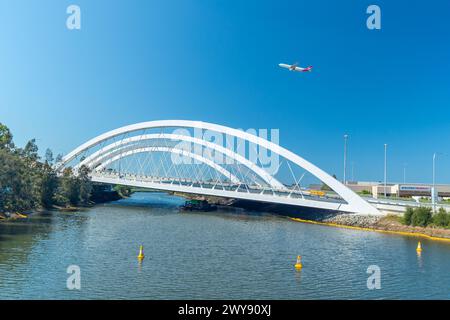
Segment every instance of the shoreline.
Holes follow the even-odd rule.
[[[48,209],[40,208],[29,210],[23,213],[10,213],[10,216],[4,216],[4,213],[0,213],[0,223],[3,222],[17,220],[22,219],[26,219],[36,214],[39,214],[43,212],[56,211],[62,213],[71,213],[85,210],[93,207],[99,204],[105,203],[107,202],[99,202],[83,206],[72,206],[66,207],[54,206]],[[114,199],[110,201],[115,201]]]
[[[438,241],[450,242],[450,230],[437,228],[432,228],[414,227],[402,225],[398,222],[392,225],[393,220],[391,216],[386,216],[380,218],[377,222],[363,225],[357,223],[353,225],[329,221],[319,221],[290,217],[288,218],[297,222],[340,228],[363,231],[376,232],[397,235],[425,238],[429,240]],[[445,236],[435,235],[436,231],[438,233],[445,233]],[[383,224],[379,225],[380,220]]]
[[[22,213],[19,212],[9,213],[10,216],[6,216],[4,212],[0,212],[0,222],[12,221],[20,219],[26,219],[32,215],[41,213],[45,211],[56,211],[60,212],[65,213],[75,212],[85,210],[93,207],[99,204],[120,200],[129,197],[119,193],[115,191],[111,193],[106,193],[98,194],[88,204],[79,206],[62,206],[54,205],[50,208],[47,209],[43,208],[38,208],[27,210]]]

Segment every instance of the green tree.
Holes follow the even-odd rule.
[[[63,159],[63,158],[62,154],[58,154],[55,159],[55,163],[61,163]]]
[[[62,177],[60,177],[59,185],[57,194],[56,198],[58,205],[71,205],[76,206],[80,203],[79,190],[79,181],[73,175],[71,168],[66,168],[63,172]]]
[[[40,205],[45,208],[52,208],[55,203],[55,195],[57,191],[58,187],[58,179],[56,174],[46,159],[46,163],[42,165],[42,169],[40,173],[40,198],[39,196]]]
[[[13,137],[8,127],[5,125],[1,123],[0,124],[0,149],[9,149],[7,150],[14,148],[13,139]]]
[[[46,163],[50,165],[53,164],[54,159],[53,156],[53,152],[48,148],[47,147],[45,154],[45,159]]]
[[[411,219],[411,222],[413,226],[417,226],[426,227],[432,220],[432,209],[427,207],[420,207],[415,209]]]
[[[24,161],[17,154],[4,149],[0,149],[0,211],[7,212],[21,211],[30,209],[34,207],[35,203],[33,195],[33,187],[31,183],[32,179],[30,177],[29,171]]]
[[[36,141],[37,140],[33,139],[29,141],[28,141],[24,148],[22,152],[24,156],[27,160],[31,162],[36,162],[38,159],[39,161],[38,150],[38,146],[36,145]]]
[[[445,209],[441,208],[440,208],[438,212],[433,217],[433,223],[437,226],[443,227],[447,227],[450,226],[450,214],[447,213]]]
[[[79,170],[78,173],[78,177],[77,177],[79,185],[79,198],[81,203],[85,205],[89,203],[90,198],[92,191],[92,184],[89,176],[90,170],[84,165],[82,165]]]
[[[407,207],[403,217],[403,223],[406,225],[411,225],[412,219],[412,217],[414,213],[414,209],[411,207]]]
[[[72,170],[69,168],[64,171],[61,177],[58,177],[53,166],[54,161],[53,154],[50,149],[46,149],[44,161],[41,161],[38,152],[39,150],[35,139],[29,140],[23,149],[14,147],[13,136],[7,126],[0,123],[0,212],[15,212],[33,209],[38,207],[51,208],[55,203],[66,206],[68,205],[89,204],[92,189],[92,185],[89,176],[89,169],[83,165],[80,169],[77,177],[74,176]],[[62,156],[58,155],[55,161],[59,162],[62,160]]]
[[[30,188],[30,192],[28,196],[31,203],[31,207],[36,207],[39,205],[42,191],[41,187],[42,173],[42,164],[39,160],[38,150],[39,151],[35,138],[27,142],[27,143],[23,149],[18,149],[18,153],[25,165],[25,169],[26,175],[22,177],[23,182]]]

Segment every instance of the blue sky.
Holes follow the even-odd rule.
[[[42,151],[49,147],[56,153],[66,153],[88,139],[116,127],[137,122],[162,119],[190,119],[218,123],[238,128],[280,128],[280,144],[299,154],[332,174],[342,177],[343,133],[349,133],[349,178],[353,161],[356,180],[383,180],[383,145],[388,142],[388,176],[391,181],[403,181],[403,166],[407,162],[407,180],[413,182],[431,182],[432,152],[440,152],[437,163],[437,183],[450,183],[450,11],[450,1],[278,1],[196,0],[134,1],[0,1],[0,121],[11,128],[19,146],[35,136]],[[366,7],[371,4],[380,5],[382,12],[382,29],[373,31],[366,29]],[[72,32],[66,28],[66,7],[71,4],[80,5],[82,15],[81,30]],[[291,63],[298,61],[302,65],[314,65],[314,72],[306,74],[289,72],[278,67],[279,62]]]

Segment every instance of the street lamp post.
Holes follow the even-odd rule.
[[[351,181],[355,182],[353,181],[355,181],[354,176],[354,162],[352,162],[351,178]]]
[[[436,205],[435,201],[436,197],[435,180],[435,167],[436,151],[433,155],[433,159],[432,174],[432,202],[433,212],[437,211],[436,210]]]
[[[387,189],[386,191],[387,183],[387,144],[384,144],[384,196],[387,197]]]
[[[343,180],[344,186],[346,183],[346,169],[347,153],[347,144],[348,136],[346,133],[344,136],[344,169]]]

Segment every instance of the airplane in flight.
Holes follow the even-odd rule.
[[[298,63],[291,65],[280,63],[279,66],[283,68],[285,68],[291,71],[304,72],[311,72],[312,68],[312,66],[309,66],[305,68],[299,67],[298,68]]]

